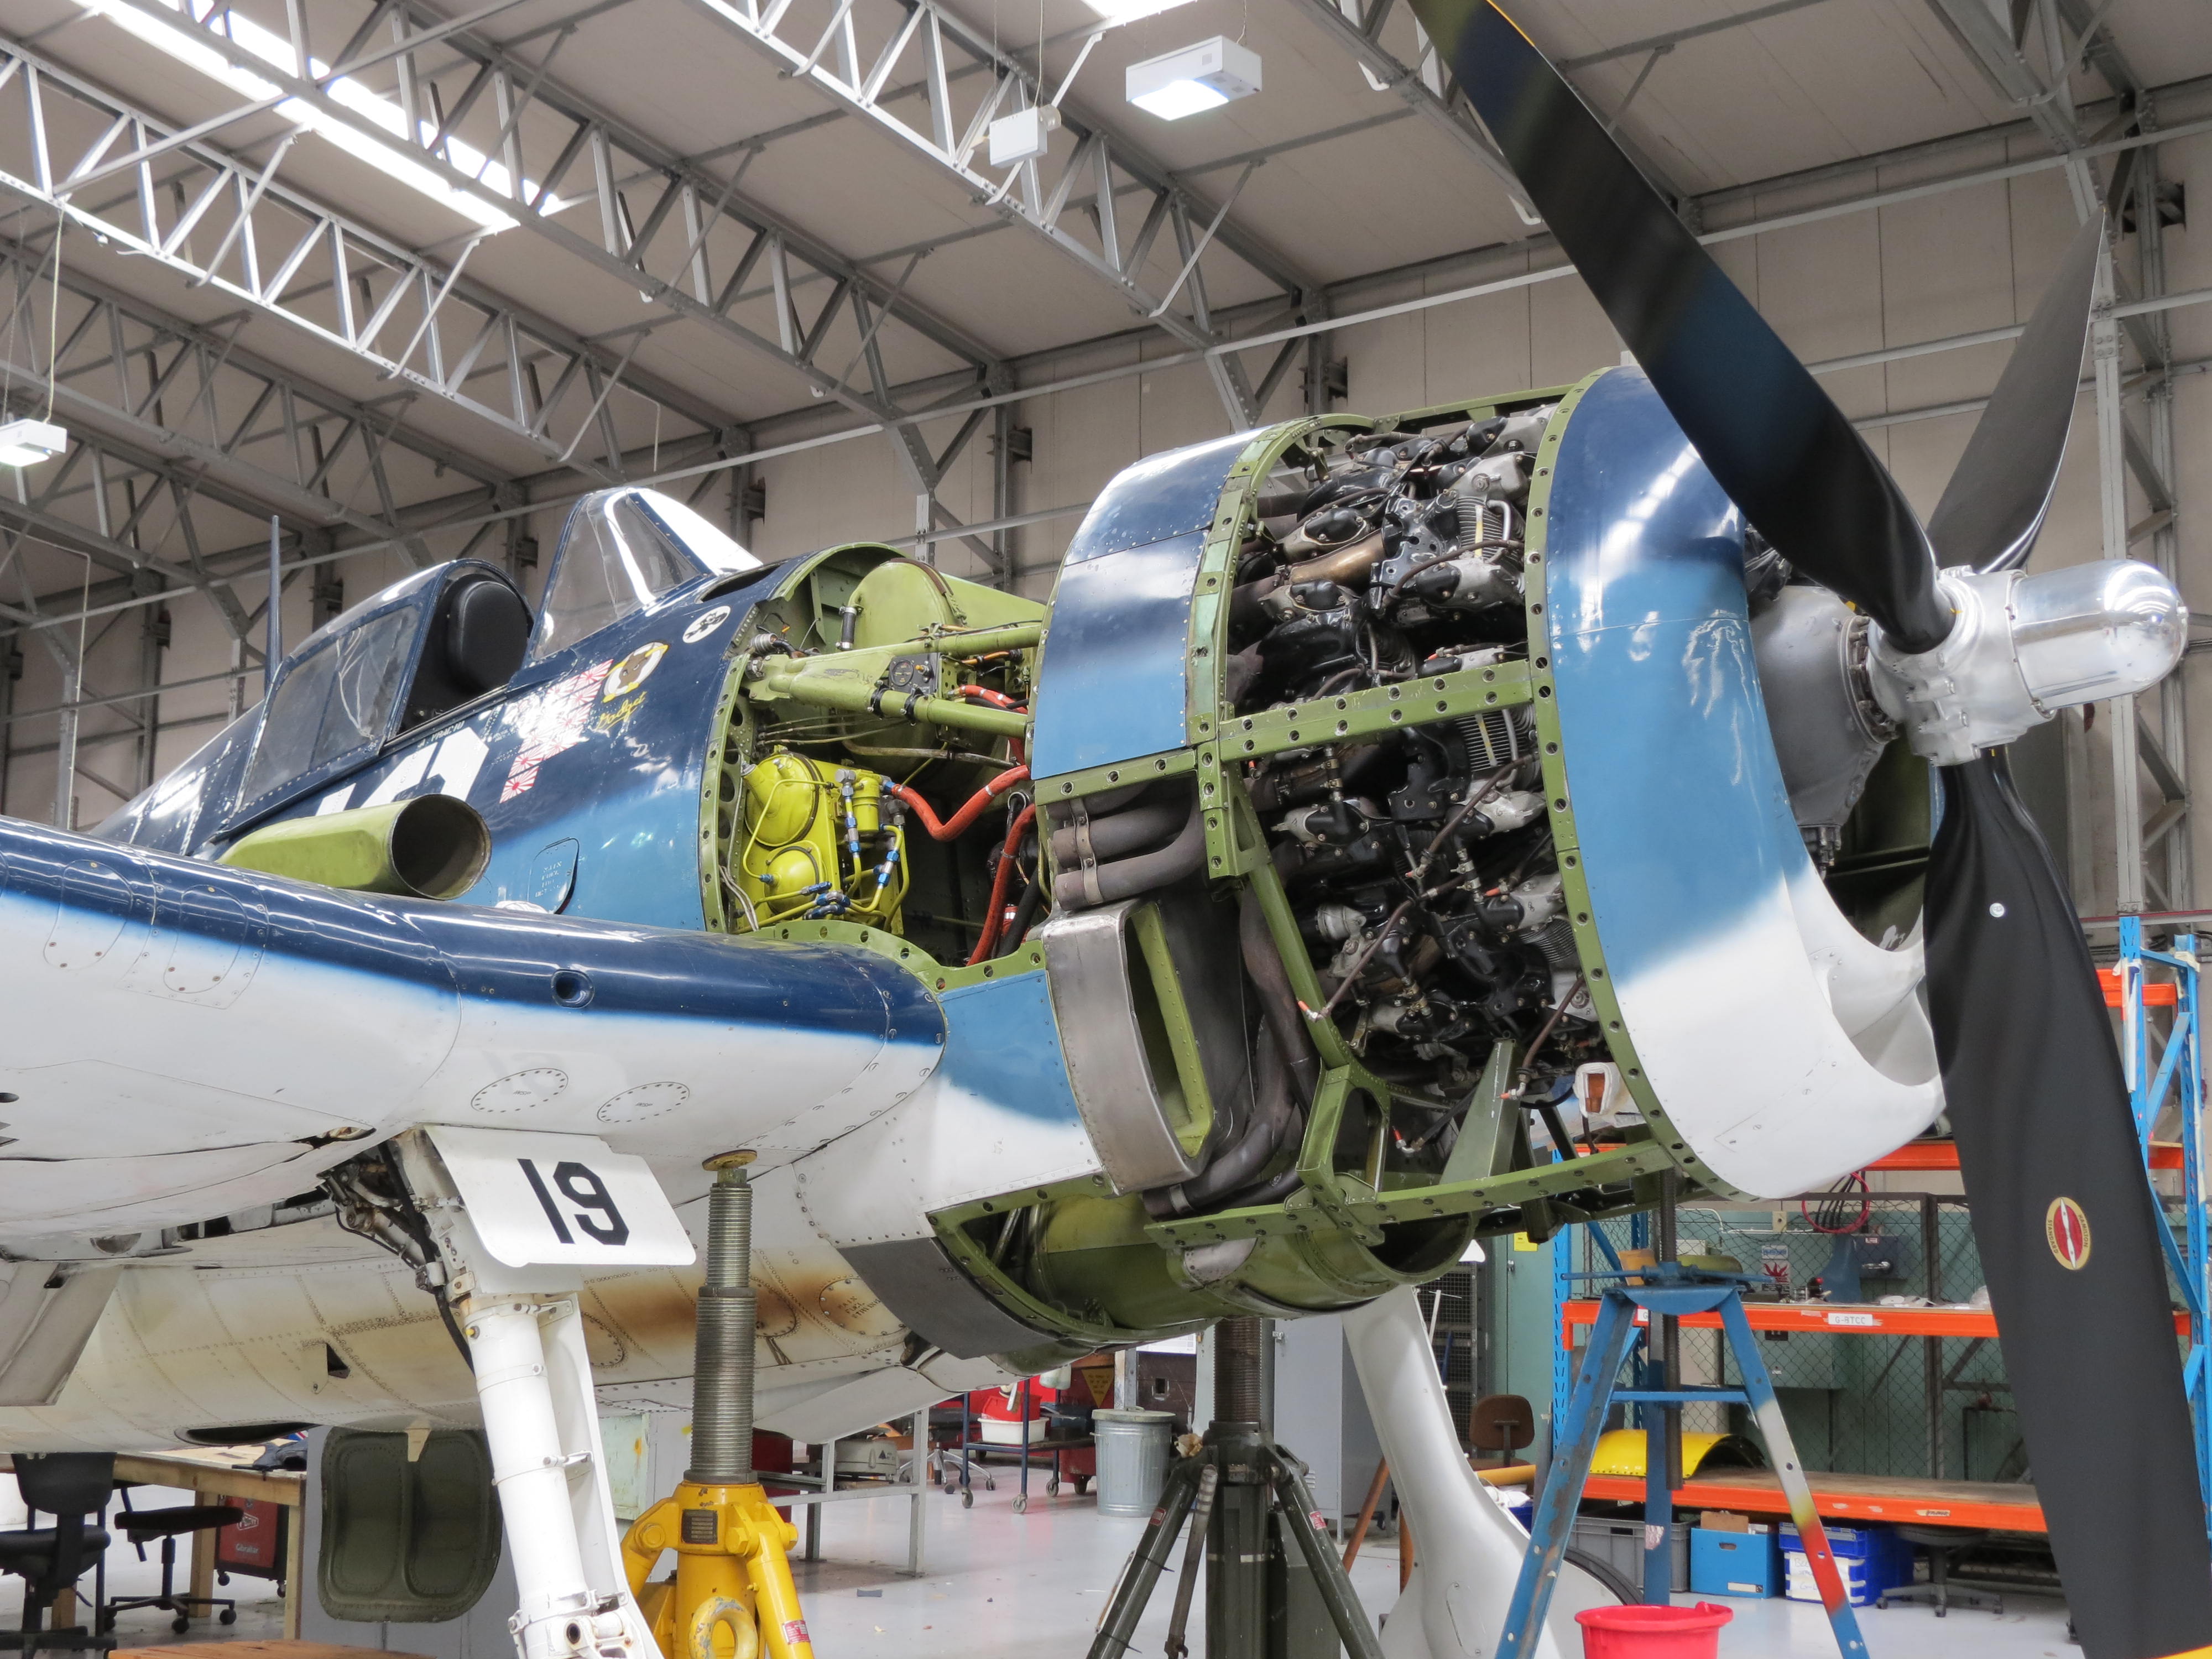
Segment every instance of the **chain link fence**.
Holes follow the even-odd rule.
[[[1758,1334],[1763,1355],[1804,1466],[1832,1472],[1983,1481],[2017,1480],[2025,1471],[2025,1453],[1995,1339],[1796,1332]],[[1821,1231],[1818,1208],[1794,1205],[1771,1212],[1686,1206],[1677,1212],[1680,1255],[1732,1257],[1745,1272],[1766,1274],[1787,1292],[1801,1296],[1816,1277],[1832,1295],[1850,1275],[1842,1252],[1851,1251],[1863,1268],[1858,1299],[1870,1304],[1889,1296],[1915,1297],[1936,1305],[1966,1304],[1984,1283],[1964,1199],[1869,1194],[1850,1198],[1841,1215],[1825,1218],[1849,1231]],[[1737,1382],[1717,1331],[1686,1329],[1681,1334],[1683,1380],[1692,1384]],[[1715,1405],[1686,1408],[1685,1432],[1748,1432],[1746,1409]],[[1617,1251],[1649,1249],[1649,1218],[1637,1216],[1597,1224]],[[1609,1266],[1583,1226],[1571,1232],[1572,1272],[1601,1272]],[[1633,1407],[1616,1408],[1616,1426],[1637,1425]]]

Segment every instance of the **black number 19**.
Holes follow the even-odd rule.
[[[580,1208],[574,1215],[574,1223],[590,1239],[617,1248],[627,1243],[631,1231],[619,1212],[602,1177],[582,1163],[566,1161],[554,1166],[552,1185]],[[574,1235],[535,1164],[527,1158],[517,1160],[545,1213],[559,1243],[574,1244]],[[584,1212],[600,1212],[605,1222],[593,1219]]]

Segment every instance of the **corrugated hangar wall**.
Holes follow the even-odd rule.
[[[2063,174],[2054,169],[1723,243],[1717,255],[1802,359],[1815,363],[2024,321],[2074,222]],[[1328,355],[1346,363],[1349,410],[1380,412],[1497,391],[1570,381],[1619,358],[1620,343],[1579,283],[1567,277],[1347,327],[1331,337]],[[1224,417],[1202,367],[1186,363],[1021,401],[1013,419],[1030,434],[1034,458],[1017,468],[1017,513],[1084,503],[1117,471],[1146,454],[1219,434]],[[1886,420],[1986,395],[2010,347],[1996,343],[1827,374],[1822,381],[1896,475],[1923,514],[1931,509],[1973,425],[1973,412]],[[766,512],[744,537],[763,557],[780,559],[842,540],[912,536],[915,500],[881,435],[802,450],[757,464]],[[231,708],[230,644],[211,608],[193,595],[170,604],[159,742],[149,757],[130,736],[107,739],[88,710],[82,736],[76,795],[78,823],[94,824],[148,777],[163,775],[218,729]],[[2173,388],[2179,574],[2191,605],[2212,611],[2212,525],[2191,500],[2212,465],[2212,305],[2166,313],[2180,373]],[[2074,740],[2075,875],[2085,913],[2114,908],[2110,750],[2094,724]],[[2092,398],[2083,391],[2067,465],[2036,557],[2039,567],[2098,557],[2100,496]],[[47,818],[55,796],[53,721],[18,719],[0,809]],[[86,625],[88,690],[134,683],[147,635],[141,613],[125,611]],[[1443,293],[1526,271],[1528,256],[1506,252],[1359,295],[1340,312]],[[969,524],[994,514],[988,431],[969,445],[938,492],[945,507]],[[1012,535],[1020,590],[1042,597],[1079,515],[1023,526]],[[1942,173],[2049,155],[2037,139],[2023,137],[1883,172],[1864,187],[1887,190]],[[2212,204],[2212,135],[2168,142],[2159,152],[2161,176],[2182,182],[2193,204]],[[2166,234],[2167,290],[2212,287],[2212,234],[2198,225]],[[1055,359],[1043,378],[1061,379],[1125,368],[1173,348],[1134,337]],[[20,716],[64,700],[57,659],[27,634],[15,707]],[[2185,678],[2191,772],[2212,777],[2212,683],[2193,671]],[[411,568],[396,550],[331,566],[350,605]],[[1707,216],[1709,229],[1793,210],[1803,200],[1767,191]],[[763,448],[850,424],[845,411],[830,407],[755,434]],[[533,590],[550,564],[562,515],[549,509],[526,521],[539,561],[522,574]],[[316,592],[295,581],[284,592],[284,632],[296,642],[318,619]],[[436,495],[429,460],[392,454],[396,485]],[[953,574],[980,574],[975,555],[950,539],[937,544],[940,564]],[[1285,419],[1304,411],[1298,375],[1279,387],[1267,413]],[[2191,818],[2197,860],[2212,858],[2212,815]],[[717,483],[701,507],[726,515],[735,493]],[[2131,483],[2130,523],[2148,510]],[[258,672],[244,684],[246,706],[259,696]]]

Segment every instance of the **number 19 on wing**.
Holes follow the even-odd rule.
[[[562,1161],[551,1170],[551,1189],[535,1160],[525,1157],[517,1161],[544,1212],[556,1242],[564,1246],[576,1243],[570,1224],[588,1237],[609,1247],[618,1248],[627,1244],[631,1233],[601,1176],[580,1161]],[[567,1203],[556,1202],[553,1190],[557,1190]]]

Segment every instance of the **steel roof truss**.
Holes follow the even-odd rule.
[[[1139,278],[1160,221],[1188,191],[1104,128],[1063,107],[1065,124],[1076,137],[1075,149],[1048,190],[1035,160],[1021,162],[1002,180],[977,170],[973,160],[993,121],[1010,109],[1027,108],[1046,95],[1035,75],[932,0],[902,0],[880,32],[884,42],[861,72],[854,0],[842,0],[827,28],[807,46],[779,33],[791,9],[781,0],[692,0],[702,11],[761,51],[787,77],[805,82],[840,106],[953,175],[979,204],[1024,227],[1115,289],[1128,305],[1186,346],[1203,348],[1218,341],[1196,318],[1203,301],[1188,315],[1170,310]],[[1216,240],[1267,280],[1294,294],[1306,285],[1272,252],[1225,219]],[[1124,251],[1115,216],[1116,170],[1152,198],[1145,234]],[[991,77],[969,112],[957,108],[946,58],[947,34]],[[1255,423],[1259,413],[1229,382],[1222,382],[1225,405],[1239,424]],[[1067,228],[1070,206],[1081,205],[1098,241],[1096,247]],[[920,81],[892,85],[900,62],[919,52]],[[919,93],[922,109],[911,122],[889,106]],[[1088,190],[1088,202],[1077,203],[1078,188]]]
[[[110,483],[119,455],[131,468],[164,460],[201,469],[197,488],[221,479],[225,505],[254,515],[273,509],[303,533],[346,526],[375,540],[398,540],[419,564],[428,562],[428,549],[406,528],[396,507],[384,453],[394,443],[441,467],[453,465],[491,489],[499,482],[494,471],[444,447],[398,433],[397,419],[296,380],[237,350],[240,314],[227,334],[190,324],[64,268],[61,282],[73,316],[50,362],[57,406],[73,427],[76,443],[39,499],[49,507],[76,494],[80,458],[88,456],[95,529],[113,542],[128,541],[155,498],[124,478],[132,508],[120,530],[111,522]],[[13,278],[17,313],[54,307],[46,249],[0,240],[0,262]],[[374,491],[380,509],[369,514],[350,505],[364,486]],[[34,390],[41,368],[27,362],[6,366]],[[346,489],[333,483],[358,436],[362,459],[345,468]],[[115,450],[112,433],[122,433],[137,451]]]
[[[663,405],[679,425],[720,428],[729,416],[606,357],[595,348],[461,277],[467,248],[448,266],[412,252],[283,185],[276,174],[296,130],[257,168],[202,140],[136,163],[131,190],[113,201],[88,202],[56,186],[52,156],[58,144],[48,105],[62,100],[90,110],[105,128],[118,117],[127,119],[136,140],[168,134],[168,125],[10,43],[0,42],[0,87],[21,82],[31,130],[33,170],[27,179],[0,173],[0,185],[56,209],[99,234],[246,303],[254,314],[274,318],[374,363],[385,376],[465,409],[557,461],[574,442],[550,435],[555,406],[525,398],[520,368],[526,359],[577,365],[587,360],[635,396]],[[496,341],[507,348],[509,396],[502,407],[463,388],[483,350]],[[446,332],[457,308],[471,315],[471,348],[457,371],[442,373]],[[394,358],[379,351],[375,341],[399,317],[410,327],[406,353]],[[198,258],[193,242],[213,224],[222,227],[211,257]],[[268,246],[285,250],[273,272],[263,275]],[[615,481],[602,467],[585,465],[588,476]],[[428,372],[410,365],[417,350],[427,355]]]
[[[1390,89],[1435,130],[1441,132],[1490,173],[1504,189],[1522,222],[1534,228],[1542,222],[1527,201],[1509,165],[1476,119],[1448,93],[1436,55],[1422,33],[1416,31],[1421,61],[1412,67],[1400,61],[1382,42],[1382,33],[1393,9],[1393,0],[1292,0],[1292,4],[1357,59],[1377,89]]]

